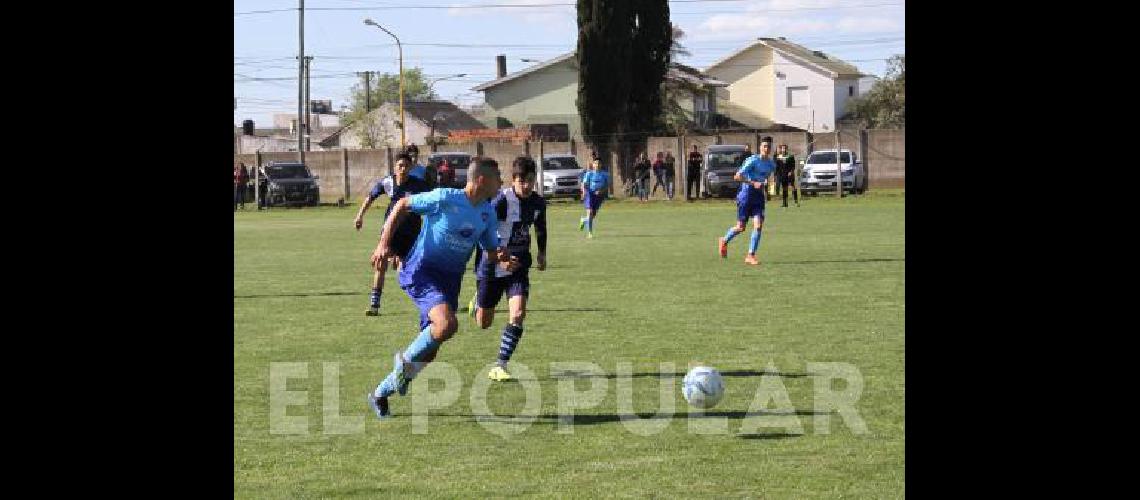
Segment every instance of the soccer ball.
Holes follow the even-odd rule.
[[[724,384],[721,376],[714,368],[703,366],[698,366],[689,371],[683,379],[682,384],[682,393],[686,401],[694,407],[705,409],[714,407],[722,398],[724,394]]]

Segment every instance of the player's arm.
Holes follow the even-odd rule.
[[[383,192],[382,184],[378,182],[373,188],[363,202],[358,211],[354,220],[354,227],[359,231],[363,224],[363,216],[377,197]]]
[[[391,239],[396,227],[404,220],[409,212],[425,215],[436,212],[444,202],[440,191],[432,191],[403,197],[393,206],[391,212],[385,222],[378,245],[374,251],[371,259],[374,266],[382,259],[386,259],[395,255],[390,246]]]
[[[734,180],[741,182],[747,182],[754,188],[759,189],[763,189],[763,183],[760,181],[753,178],[750,172],[750,168],[754,162],[754,157],[749,157],[738,170],[734,176]]]
[[[495,259],[504,270],[511,272],[517,269],[519,265],[517,257],[511,256],[506,246],[502,246],[496,228],[489,224],[481,234],[478,243],[482,248],[489,249],[493,248],[496,249],[494,256],[488,252],[487,256]]]
[[[546,206],[544,202],[534,222],[538,251],[536,258],[537,269],[541,271],[545,270],[546,264],[547,231],[546,224]]]

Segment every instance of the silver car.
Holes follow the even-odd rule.
[[[544,156],[542,166],[543,174],[541,195],[546,198],[561,197],[572,197],[576,200],[580,199],[581,193],[581,175],[583,171],[579,165],[575,156],[570,154],[553,154]]]
[[[828,150],[817,150],[810,154],[804,163],[800,179],[800,190],[805,193],[836,192],[836,171],[837,161],[835,148]],[[843,190],[853,193],[862,193],[867,187],[867,177],[862,163],[852,151],[843,149],[839,156],[839,162],[842,173]]]

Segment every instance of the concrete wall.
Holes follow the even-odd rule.
[[[313,174],[319,176],[322,203],[334,203],[341,197],[354,204],[359,202],[379,179],[390,173],[390,158],[394,159],[397,148],[368,150],[311,151],[306,153],[306,162]],[[771,135],[776,144],[786,144],[798,160],[807,157],[807,134],[800,132],[763,132],[759,134],[727,134],[716,136],[649,137],[646,144],[651,157],[658,151],[673,153],[675,160],[676,200],[683,199],[684,164],[694,143],[703,155],[712,144],[750,144],[756,152],[756,136]],[[862,158],[870,177],[870,189],[905,187],[905,130],[867,130],[866,154]],[[538,142],[519,143],[487,143],[443,145],[439,150],[465,152],[474,155],[481,150],[483,155],[494,159],[499,163],[504,183],[509,183],[509,166],[517,156],[528,154],[536,158],[540,152]],[[573,151],[581,167],[586,168],[590,159],[590,146],[578,140],[570,142],[543,142],[543,154],[563,154]],[[623,197],[621,170],[629,165],[613,165],[611,158],[603,158],[602,166],[614,176],[614,197]],[[842,148],[860,152],[859,131],[842,131]],[[834,149],[835,133],[813,134],[814,149]],[[272,161],[296,161],[296,152],[270,152],[261,154],[262,164]],[[234,161],[251,166],[256,163],[255,154],[235,154]],[[347,167],[349,196],[345,196],[345,173]],[[421,148],[421,156],[429,154],[427,148]],[[664,198],[659,189],[657,198]]]
[[[871,188],[905,187],[905,130],[868,130],[867,151],[865,160]]]

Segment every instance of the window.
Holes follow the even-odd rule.
[[[787,107],[792,108],[807,108],[810,104],[810,95],[808,91],[808,87],[805,86],[801,87],[787,87]]]
[[[849,86],[848,91],[849,89],[849,96],[853,96],[854,88],[853,86]]]

